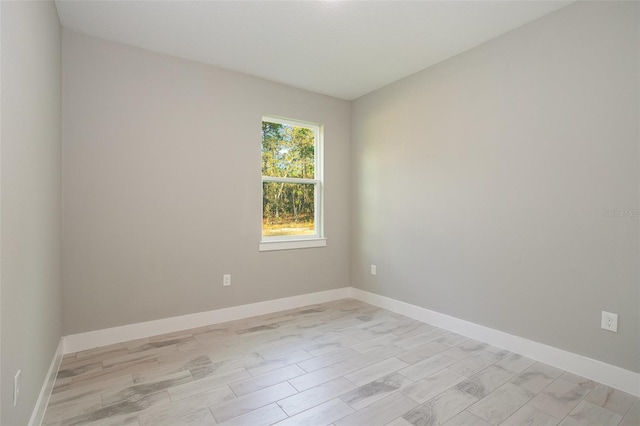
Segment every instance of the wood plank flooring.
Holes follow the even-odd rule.
[[[248,425],[373,426],[444,425],[448,426],[527,425],[611,425],[640,426],[640,402],[636,397],[515,354],[352,299],[338,301],[138,340],[66,355],[63,359],[43,422],[49,426],[76,425]]]

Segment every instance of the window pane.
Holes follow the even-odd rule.
[[[300,184],[276,182],[263,182],[263,237],[276,236],[311,235],[315,234],[314,212],[315,202],[315,184]]]
[[[315,134],[311,129],[263,121],[262,126],[262,175],[272,177],[305,178],[313,179],[315,171],[314,151],[315,147]]]

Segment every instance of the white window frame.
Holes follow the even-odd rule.
[[[262,121],[310,129],[315,134],[314,155],[314,179],[284,178],[262,176],[261,183],[261,195],[264,182],[302,183],[307,184],[314,184],[314,219],[315,233],[311,235],[283,236],[276,236],[266,237],[262,235],[262,221],[261,224],[261,240],[259,246],[259,251],[267,251],[322,247],[326,246],[326,239],[324,236],[324,198],[323,177],[324,157],[323,147],[324,143],[323,134],[323,126],[319,124],[293,119],[268,115],[262,116]],[[262,202],[261,204],[261,219],[262,217]]]

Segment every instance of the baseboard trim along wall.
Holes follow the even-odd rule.
[[[218,323],[241,319],[350,297],[415,319],[522,355],[635,395],[640,397],[640,374],[609,364],[537,342],[407,303],[356,288],[345,287],[337,289],[238,306],[181,316],[105,329],[71,335],[64,337],[64,353],[71,353],[102,346]]]
[[[46,376],[45,377],[42,387],[30,419],[28,425],[31,426],[40,426],[42,423],[47,405],[51,396],[56,377],[61,363],[64,352],[64,336],[60,340]]]
[[[352,288],[350,297],[415,319],[492,345],[556,367],[618,389],[636,396],[640,396],[640,374],[609,364],[524,338],[517,336],[424,308],[356,288]]]
[[[65,354],[157,335],[193,328],[266,314],[350,297],[350,286],[342,288],[243,305],[192,314],[115,327],[65,336],[64,341],[64,350]]]

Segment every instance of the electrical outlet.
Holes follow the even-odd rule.
[[[608,330],[613,332],[617,332],[618,322],[618,315],[614,313],[610,313],[602,310],[601,327],[603,329]]]
[[[13,407],[16,407],[18,402],[20,391],[20,378],[21,370],[18,370],[15,375],[14,378],[13,400]]]
[[[224,274],[223,277],[223,286],[231,286],[231,274]]]
[[[372,264],[371,263],[370,270],[371,275],[376,275],[377,271],[377,269],[376,265]]]

